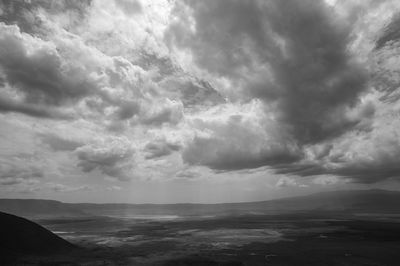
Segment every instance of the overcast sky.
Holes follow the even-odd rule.
[[[400,48],[400,2],[395,0],[378,1],[374,0],[186,0],[95,0],[91,1],[73,0],[0,0],[0,197],[25,198],[46,198],[72,202],[153,202],[158,203],[181,202],[229,202],[262,200],[328,190],[378,188],[400,189]]]

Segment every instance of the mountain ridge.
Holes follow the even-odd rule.
[[[251,213],[274,213],[306,211],[338,211],[381,212],[400,213],[400,207],[398,203],[400,200],[400,191],[372,189],[370,190],[342,190],[322,192],[301,196],[283,198],[264,201],[208,204],[199,203],[151,204],[111,203],[65,203],[53,200],[27,199],[0,199],[0,211],[3,211],[27,217],[37,217],[54,216],[61,217],[92,216],[149,215],[163,214],[168,215],[172,214],[185,216],[198,215],[213,215]]]

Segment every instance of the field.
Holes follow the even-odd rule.
[[[28,257],[19,259],[16,263],[32,265],[39,262],[43,265],[164,265],[168,266],[191,265],[246,265],[250,266],[267,265],[372,265],[397,265],[400,260],[400,223],[395,215],[353,215],[333,212],[315,213],[308,212],[283,215],[251,215],[203,217],[154,216],[110,217],[91,217],[72,219],[42,219],[37,222],[81,248],[71,254],[52,258]]]

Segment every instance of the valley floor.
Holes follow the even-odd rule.
[[[254,215],[190,218],[153,219],[139,218],[93,217],[74,219],[39,220],[37,222],[71,242],[82,248],[70,254],[55,256],[51,258],[27,257],[10,258],[4,262],[10,265],[162,265],[168,266],[201,265],[237,265],[256,266],[261,265],[330,266],[359,265],[390,266],[400,265],[400,222],[395,216],[373,215],[365,215],[359,216],[336,213],[301,213],[286,215]]]

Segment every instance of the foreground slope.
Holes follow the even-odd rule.
[[[12,256],[17,254],[26,255],[32,254],[33,255],[51,255],[68,251],[73,250],[75,246],[41,226],[33,222],[23,218],[6,213],[0,212],[0,253],[6,256]]]

